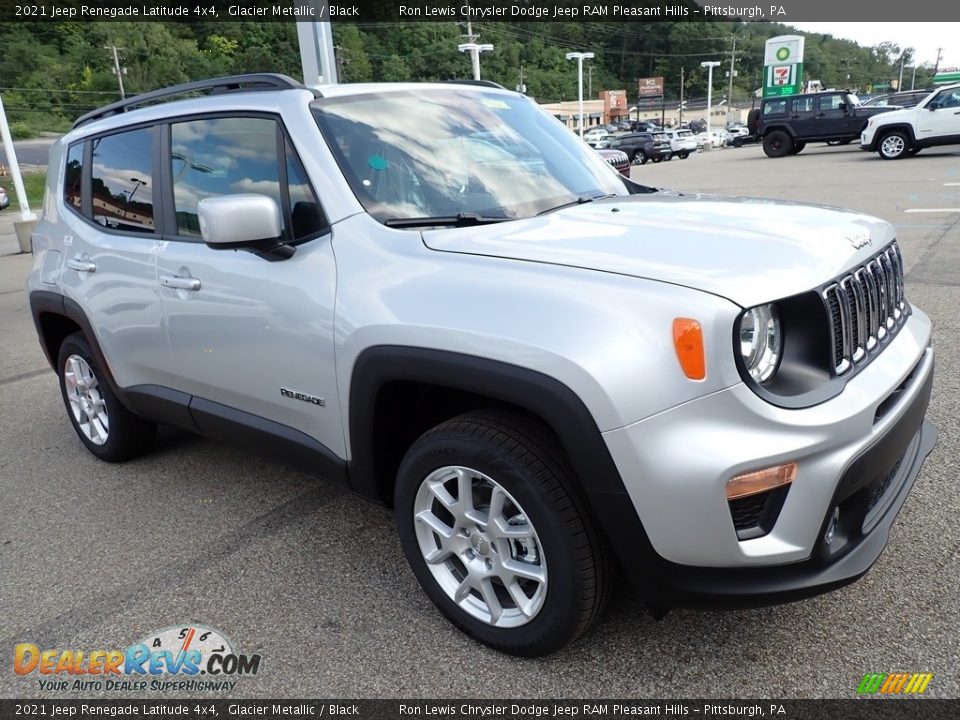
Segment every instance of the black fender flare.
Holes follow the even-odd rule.
[[[486,396],[521,407],[536,414],[556,433],[568,454],[600,533],[605,536],[624,570],[640,579],[653,563],[663,562],[652,546],[594,418],[577,394],[563,383],[543,373],[503,362],[449,351],[402,346],[373,346],[361,352],[353,366],[349,394],[350,461],[348,471],[352,491],[384,503],[377,486],[373,460],[373,426],[378,393],[386,383],[399,380],[438,385]]]
[[[90,346],[98,365],[101,369],[110,388],[118,397],[122,397],[122,390],[117,384],[110,369],[110,365],[103,352],[93,328],[81,306],[73,300],[56,292],[37,290],[31,292],[29,296],[30,309],[42,348],[52,369],[58,373],[57,358],[53,356],[44,336],[40,317],[45,314],[59,315],[73,321],[84,334]]]
[[[881,138],[891,131],[903,131],[908,137],[911,145],[915,146],[917,142],[912,125],[908,123],[895,123],[893,124],[879,126],[875,132],[874,137],[874,145],[878,144]]]

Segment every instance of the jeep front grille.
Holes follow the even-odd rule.
[[[822,294],[827,307],[832,343],[833,363],[836,374],[840,375],[865,361],[878,351],[900,328],[909,311],[905,300],[903,264],[899,246],[895,242],[868,262],[830,284]]]

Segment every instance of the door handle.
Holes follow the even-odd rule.
[[[819,113],[815,116],[818,118],[826,117],[825,116],[825,114],[823,113]]]
[[[164,275],[159,278],[161,286],[173,289],[196,291],[201,288],[201,283],[199,279],[190,277],[181,277],[169,275]]]
[[[67,268],[80,272],[92,273],[96,271],[96,264],[86,259],[79,257],[69,258],[65,264]]]

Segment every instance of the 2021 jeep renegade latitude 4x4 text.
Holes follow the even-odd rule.
[[[43,217],[35,232],[28,295],[40,340],[60,383],[67,416],[87,450],[108,462],[128,460],[146,451],[159,422],[273,454],[393,508],[402,546],[425,593],[455,625],[486,644],[519,655],[547,654],[583,634],[601,612],[617,564],[652,608],[783,602],[855,581],[873,564],[936,436],[925,416],[933,377],[930,321],[905,297],[903,261],[890,224],[856,212],[767,201],[678,194],[635,185],[523,95],[476,84],[345,85],[310,90],[281,75],[257,75],[204,81],[132,98],[84,117],[52,147]]]

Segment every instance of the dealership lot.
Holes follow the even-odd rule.
[[[674,611],[657,623],[623,587],[597,629],[580,643],[544,660],[507,658],[472,642],[444,621],[416,585],[396,539],[390,514],[326,483],[233,449],[170,430],[162,433],[155,453],[127,465],[106,465],[88,455],[69,427],[53,375],[40,352],[21,288],[29,257],[0,257],[0,537],[0,652],[10,655],[16,642],[31,642],[45,649],[116,649],[161,628],[195,622],[221,629],[241,652],[263,656],[260,674],[238,680],[235,697],[699,697],[852,697],[865,672],[933,672],[927,695],[952,698],[960,694],[960,527],[956,521],[960,498],[955,468],[960,440],[960,349],[960,151],[928,151],[902,162],[885,162],[854,147],[809,146],[798,156],[770,161],[757,146],[698,154],[692,158],[633,168],[635,180],[681,190],[789,199],[852,207],[895,223],[907,270],[908,297],[932,316],[939,365],[929,415],[941,435],[896,525],[887,551],[867,578],[839,592],[789,606],[737,612]],[[0,678],[0,697],[43,696],[35,677],[16,677],[8,660]]]

